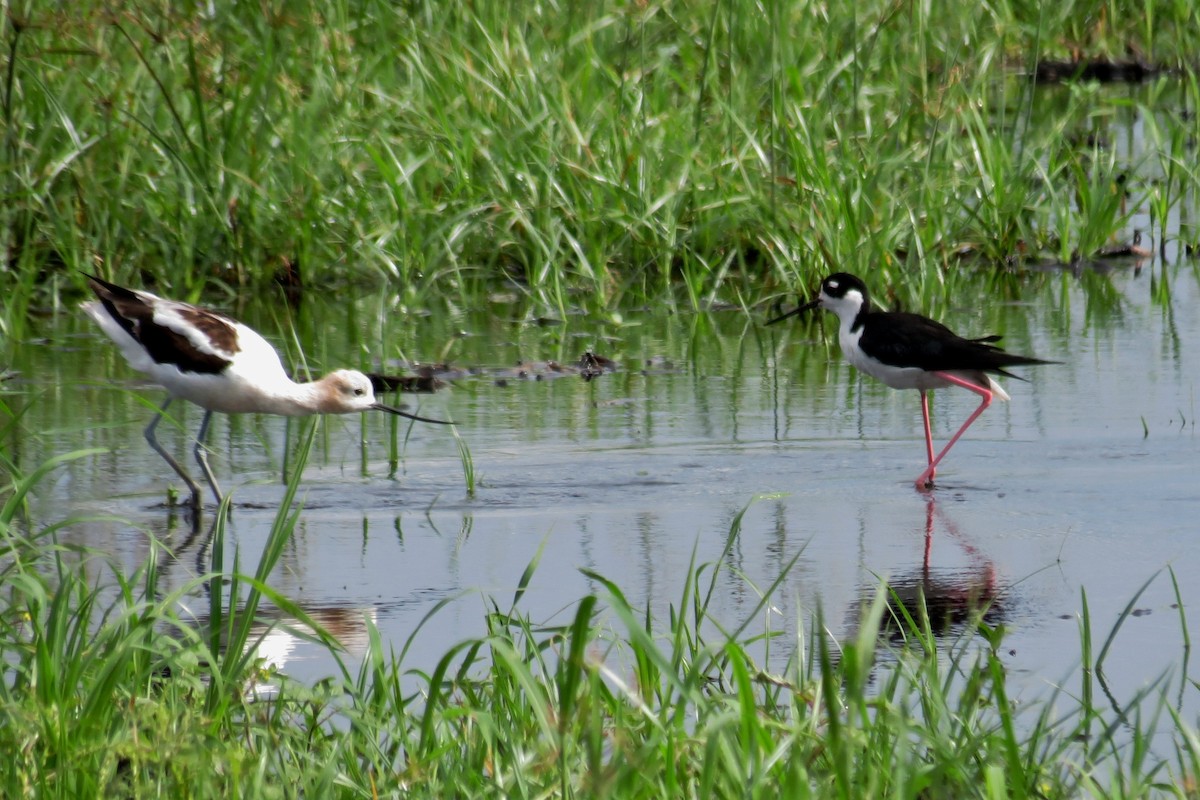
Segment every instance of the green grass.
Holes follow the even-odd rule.
[[[599,588],[552,621],[535,621],[520,610],[524,593],[537,579],[537,555],[520,576],[511,602],[487,599],[486,631],[412,667],[407,660],[424,626],[436,623],[449,598],[433,607],[398,653],[367,620],[369,646],[360,663],[350,663],[333,638],[268,582],[297,517],[294,479],[251,577],[225,561],[224,508],[213,521],[210,571],[166,595],[157,580],[169,551],[156,542],[142,567],[127,575],[97,552],[58,544],[56,525],[31,533],[11,501],[0,516],[0,654],[7,668],[0,684],[0,790],[7,796],[636,797],[1196,797],[1200,744],[1192,723],[1174,710],[1196,691],[1195,682],[1166,674],[1129,698],[1113,698],[1104,677],[1104,659],[1139,597],[1135,596],[1100,643],[1082,596],[1078,685],[1032,701],[1014,698],[1002,630],[986,626],[981,607],[968,622],[947,629],[919,603],[905,606],[885,585],[863,606],[856,631],[835,642],[817,617],[786,642],[761,622],[790,565],[772,587],[750,587],[761,600],[741,621],[721,621],[708,612],[725,559],[691,565],[666,620],[655,619],[629,602],[617,583],[600,574],[588,575]],[[327,680],[306,686],[270,672],[253,655],[255,612],[266,601],[325,648],[339,669]],[[179,616],[177,600],[208,586],[209,612],[201,621]],[[4,492],[13,499],[57,467],[49,463]],[[265,677],[280,688],[270,700],[259,699],[253,687]],[[728,531],[726,555],[741,536],[741,514]],[[301,465],[314,436],[310,425],[299,448]],[[1189,642],[1182,606],[1178,624]]]
[[[237,4],[208,17],[202,4],[12,4],[0,30],[5,52],[0,232],[8,259],[0,283],[8,298],[0,332],[19,337],[28,307],[81,282],[73,270],[86,269],[194,299],[206,285],[266,287],[280,268],[297,266],[310,284],[389,283],[406,303],[465,300],[504,280],[551,309],[651,300],[699,307],[711,299],[750,303],[823,273],[822,244],[840,264],[907,286],[969,262],[1008,268],[1030,256],[1083,254],[1128,231],[1111,203],[1113,173],[1126,172],[1131,205],[1153,207],[1157,220],[1196,188],[1182,145],[1196,133],[1196,78],[1191,62],[1200,34],[1200,15],[1190,4],[1151,0],[939,7],[888,0],[854,4],[776,3],[398,3],[336,1],[331,3]],[[1141,94],[1076,86],[1048,96],[1021,77],[1041,56],[1122,56],[1128,48],[1177,71]],[[1080,149],[1079,134],[1103,133],[1131,110],[1155,120],[1150,152],[1131,157]]]

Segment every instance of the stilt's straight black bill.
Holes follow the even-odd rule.
[[[400,409],[379,403],[375,403],[370,408],[379,410],[408,418],[418,421],[436,424],[453,425],[454,423],[450,421],[436,419],[424,417],[404,411]]]
[[[814,300],[808,303],[803,304],[792,310],[782,315],[768,321],[765,325],[772,325],[794,316],[802,313],[818,306],[819,300]]]

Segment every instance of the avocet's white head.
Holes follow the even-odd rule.
[[[374,390],[369,378],[359,371],[342,369],[329,373],[317,382],[319,389],[319,413],[344,414],[371,410],[376,404]]]
[[[331,372],[312,385],[317,394],[317,413],[336,414],[346,414],[374,410],[378,410],[420,421],[441,424],[452,424],[446,421],[422,417],[376,401],[372,382],[368,376],[358,371],[342,369]]]

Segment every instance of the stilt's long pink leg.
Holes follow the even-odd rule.
[[[915,483],[918,490],[927,490],[932,484],[932,480],[936,467],[971,424],[976,420],[991,403],[993,398],[993,393],[988,389],[944,372],[936,372],[935,375],[953,384],[969,390],[981,396],[981,403],[949,441],[939,454],[932,459],[927,469],[917,478]]]
[[[934,462],[934,454],[928,406],[928,401],[927,390],[920,389],[926,446],[928,459],[928,464],[932,466]],[[931,472],[928,477],[931,481],[935,474]]]

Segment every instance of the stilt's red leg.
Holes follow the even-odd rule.
[[[934,461],[934,454],[928,406],[928,398],[926,390],[920,390],[924,427],[925,438],[928,460],[928,464],[932,465]],[[931,471],[929,478],[931,481],[934,475]]]
[[[936,467],[971,424],[977,419],[990,404],[993,398],[993,393],[988,389],[944,372],[936,372],[937,376],[951,383],[967,389],[981,396],[981,402],[977,409],[973,412],[936,457],[932,459],[927,469],[916,480],[916,489],[921,490],[927,490],[932,484],[932,480]]]

